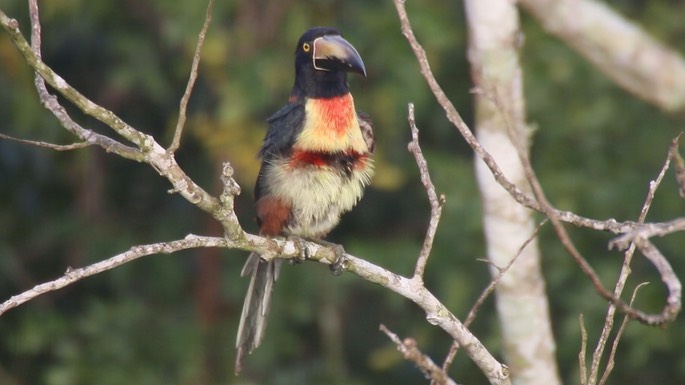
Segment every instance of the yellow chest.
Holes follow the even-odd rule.
[[[369,152],[362,135],[353,101],[351,94],[347,94],[342,96],[322,99],[308,99],[305,105],[305,121],[304,126],[297,139],[294,148],[309,151],[336,152],[353,151],[361,154]]]

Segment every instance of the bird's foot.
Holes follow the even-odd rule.
[[[347,268],[348,260],[345,256],[345,251],[343,246],[334,243],[319,239],[309,239],[313,242],[325,247],[330,248],[334,252],[335,258],[329,266],[334,276],[339,276]]]
[[[289,260],[291,264],[298,264],[303,262],[307,260],[311,257],[309,248],[306,245],[305,239],[299,236],[292,235],[287,236],[287,240],[291,241],[296,244],[296,248],[300,251],[297,257]]]
[[[330,264],[330,269],[334,276],[339,276],[347,268],[348,260],[345,256],[346,254],[343,246],[320,239],[309,238],[292,235],[286,236],[289,241],[293,241],[300,252],[299,256],[289,260],[293,264],[301,263],[311,258],[310,250],[306,245],[305,241],[309,241],[331,249],[335,255],[335,259]]]
[[[336,258],[334,262],[330,265],[330,269],[333,275],[337,276],[341,275],[343,271],[347,268],[348,263],[348,259],[345,255],[345,249],[340,245],[335,244],[331,246],[331,248],[335,254]]]

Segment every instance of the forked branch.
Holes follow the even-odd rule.
[[[613,219],[603,221],[582,217],[570,212],[557,210],[548,202],[531,166],[525,151],[518,140],[513,141],[519,149],[519,158],[524,164],[528,179],[532,186],[535,194],[535,199],[525,194],[514,184],[506,178],[492,156],[485,150],[472,133],[440,86],[430,68],[429,62],[425,51],[415,36],[403,0],[393,0],[399,16],[402,32],[408,41],[417,59],[421,73],[438,102],[445,111],[448,119],[458,130],[469,145],[488,167],[495,179],[519,204],[544,214],[550,219],[561,242],[585,274],[589,277],[598,293],[617,307],[621,311],[642,322],[651,325],[659,325],[673,321],[675,309],[680,310],[680,306],[670,305],[670,302],[681,297],[672,293],[668,299],[669,303],[660,314],[648,314],[633,308],[618,298],[610,291],[606,289],[592,267],[575,247],[563,226],[562,222],[570,223],[576,226],[617,233],[629,233],[635,230],[640,224],[631,221],[619,222]]]

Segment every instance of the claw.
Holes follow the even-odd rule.
[[[331,272],[335,276],[340,276],[347,266],[348,260],[345,256],[344,248],[340,245],[332,245],[331,247],[336,257],[335,261],[330,265]]]
[[[290,258],[291,264],[296,264],[301,263],[307,260],[311,257],[309,249],[306,245],[305,240],[301,237],[294,235],[290,235],[286,238],[295,244],[300,253],[297,258],[291,259]]]
[[[290,259],[291,264],[301,263],[311,258],[310,250],[306,245],[306,241],[314,242],[324,247],[330,248],[334,253],[335,259],[329,266],[333,275],[338,276],[347,268],[348,260],[345,256],[345,249],[340,245],[323,240],[297,236],[295,235],[288,235],[287,239],[295,243],[300,253],[299,258]]]

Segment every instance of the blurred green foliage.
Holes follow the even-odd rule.
[[[380,322],[402,335],[416,337],[421,349],[440,361],[451,343],[444,332],[427,324],[421,311],[410,302],[348,274],[333,279],[325,266],[307,263],[285,269],[278,284],[265,343],[250,357],[244,375],[233,376],[234,336],[247,282],[238,275],[246,253],[220,250],[201,250],[147,257],[34,300],[0,317],[0,383],[9,385],[148,384],[409,384],[426,382],[418,370],[404,360],[378,328]],[[413,160],[407,152],[406,104],[414,101],[424,149],[438,190],[448,198],[426,277],[427,285],[461,318],[489,281],[482,235],[479,199],[473,173],[473,156],[435,102],[401,33],[391,1],[217,1],[189,111],[189,119],[178,160],[191,176],[212,193],[219,194],[218,168],[222,161],[231,161],[244,191],[235,206],[247,230],[254,231],[251,189],[258,167],[257,152],[266,127],[264,120],[287,99],[293,76],[291,59],[297,37],[311,25],[337,25],[363,56],[370,76],[349,80],[358,105],[373,116],[378,140],[377,173],[373,188],[330,237],[351,252],[405,275],[412,271],[428,219],[428,206]],[[190,233],[221,234],[215,222],[178,196],[167,194],[169,185],[152,170],[93,148],[63,153],[2,140],[0,146],[0,300],[75,268],[106,258],[137,244],[176,239]],[[529,120],[536,128],[532,158],[551,201],[560,208],[595,218],[636,219],[649,182],[657,175],[671,140],[685,125],[623,92],[562,43],[546,35],[528,16],[522,14],[526,43],[522,53]],[[133,0],[119,1],[54,0],[41,3],[44,60],[86,95],[163,143],[169,143],[205,9],[205,2]],[[578,383],[579,313],[584,313],[592,342],[598,337],[606,306],[546,226],[540,238],[562,374],[566,383]],[[468,123],[472,120],[465,22],[461,4],[445,0],[407,3],[417,34],[427,51],[435,74]],[[618,354],[612,384],[685,384],[685,331],[681,319],[665,331],[630,323]],[[74,140],[38,102],[29,70],[5,33],[0,35],[0,132],[24,138],[70,144]],[[685,3],[681,0],[624,0],[611,3],[678,51],[685,52]],[[622,255],[605,250],[611,235],[571,229],[574,240],[609,286],[617,274]],[[638,295],[638,307],[659,310],[664,292],[651,266],[637,257],[628,290],[643,281],[653,281]],[[683,206],[670,173],[657,195],[648,219],[661,222],[681,215]],[[499,352],[498,324],[490,298],[472,328],[493,352]],[[657,241],[682,277],[685,268],[682,234]],[[485,383],[478,370],[461,352],[451,372],[461,383]],[[25,2],[0,0],[0,8],[29,31]],[[70,107],[75,119],[98,132],[112,132]]]

